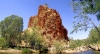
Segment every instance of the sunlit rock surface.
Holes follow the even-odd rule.
[[[47,36],[45,37],[51,41],[55,39],[59,40],[60,39],[64,39],[69,40],[68,37],[68,30],[62,25],[62,21],[60,16],[58,12],[56,10],[49,8],[48,7],[44,5],[40,5],[38,9],[38,14],[35,16],[31,16],[28,23],[28,28],[30,28],[36,26],[40,26],[41,27],[42,35],[43,36]],[[34,20],[38,22],[36,24],[34,21]],[[38,20],[35,20],[36,19]],[[35,24],[37,25],[34,25]]]

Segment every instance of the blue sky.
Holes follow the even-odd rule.
[[[13,14],[17,15],[23,18],[24,24],[24,28],[25,30],[28,26],[28,23],[29,19],[31,16],[35,16],[38,12],[38,8],[40,4],[41,5],[46,3],[50,6],[47,7],[51,8],[56,9],[59,13],[62,19],[62,22],[64,26],[68,31],[69,34],[68,35],[69,37],[73,37],[75,39],[82,39],[87,38],[89,30],[87,32],[81,31],[80,33],[80,31],[77,33],[70,34],[70,33],[73,29],[72,25],[73,27],[73,23],[72,23],[74,20],[73,16],[74,18],[75,14],[69,4],[71,0],[1,0],[0,3],[0,14],[1,12],[0,17],[0,21],[4,19],[4,18]]]

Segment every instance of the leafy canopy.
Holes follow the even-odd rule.
[[[96,28],[96,24],[93,22],[93,18],[91,18],[90,19],[89,14],[94,15],[98,16],[97,17],[98,22],[100,18],[100,0],[73,0],[71,3],[71,5],[74,11],[77,15],[78,16],[73,17],[76,19],[77,17],[77,20],[73,22],[74,26],[73,25],[74,29],[71,33],[75,32],[76,31],[77,32],[79,30],[83,30],[87,31],[88,28],[93,28],[94,26],[97,30],[99,34],[100,33],[97,27]]]
[[[22,17],[20,17],[16,15],[12,15],[5,18],[5,19],[0,22],[0,32],[2,37],[3,37],[9,42],[9,46],[14,46],[15,44],[18,40],[20,36],[19,33],[20,35],[23,30],[23,21]]]

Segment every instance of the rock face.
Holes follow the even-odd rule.
[[[67,32],[66,28],[64,28],[63,24],[62,26],[62,21],[60,16],[58,12],[56,10],[49,8],[48,7],[44,5],[40,5],[38,9],[38,14],[35,16],[30,17],[28,25],[28,28],[30,28],[34,26],[39,26],[43,29],[41,30],[43,35],[44,36],[45,36],[50,39],[65,39],[69,41],[68,36],[67,37],[68,31]],[[35,19],[37,19],[37,23],[34,22]],[[34,25],[35,24],[37,25]]]

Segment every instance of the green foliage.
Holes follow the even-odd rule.
[[[23,19],[21,17],[14,15],[12,15],[5,18],[5,19],[0,22],[0,30],[1,36],[5,38],[8,42],[9,44],[9,46],[15,46],[18,41],[19,41],[21,32],[22,32],[23,28]]]
[[[21,50],[22,48],[18,46],[14,47],[14,49]]]
[[[95,28],[94,28],[90,30],[89,37],[87,38],[89,43],[91,44],[92,43],[99,43],[100,41],[100,36],[98,32],[97,32]],[[98,26],[99,31],[100,30],[100,26]]]
[[[65,42],[63,41],[61,41],[55,40],[53,43],[57,53],[62,53],[60,52],[66,48],[63,46],[65,46]]]
[[[86,39],[84,40],[80,40],[76,39],[78,40],[72,40],[71,38],[70,42],[70,46],[68,47],[72,49],[82,46],[86,46],[87,44]]]
[[[42,53],[47,53],[48,52],[48,48],[44,45],[42,45],[39,50],[41,54]]]
[[[71,5],[75,13],[78,14],[73,18],[77,19],[73,22],[74,25],[73,26],[74,28],[72,32],[70,33],[76,32],[80,30],[80,31],[83,30],[87,31],[88,28],[93,28],[94,26],[97,30],[99,34],[100,32],[96,26],[96,25],[93,21],[92,22],[93,18],[91,18],[90,19],[89,14],[96,15],[97,15],[97,20],[99,20],[100,16],[100,7],[99,9],[100,5],[99,7],[100,3],[100,0],[90,0],[92,1],[88,0],[80,0],[82,1],[78,0],[75,0],[71,2]]]
[[[90,45],[93,44],[100,44],[100,35],[95,28],[94,28],[90,30],[88,38],[83,40],[76,40],[70,39],[70,48],[73,49],[77,47]],[[100,26],[96,27],[100,30]]]
[[[44,39],[41,35],[41,30],[40,32],[41,28],[38,26],[36,26],[36,25],[38,21],[37,17],[34,21],[34,25],[31,29],[30,27],[29,29],[24,31],[24,35],[25,34],[23,39],[25,40],[25,43],[27,43],[26,46],[29,44],[33,49],[37,49],[41,51],[45,51],[47,49],[45,45],[43,45]]]
[[[48,4],[47,3],[43,4],[48,7]]]
[[[79,3],[85,2],[84,3],[88,5],[83,8],[86,13],[91,14],[96,14],[97,16],[97,20],[100,20],[100,16],[99,18],[100,14],[100,0],[93,0],[89,1],[85,0]],[[83,7],[83,4],[82,5]]]
[[[78,11],[83,10],[86,12],[84,13],[91,14],[97,14],[97,16],[100,12],[100,0],[76,0],[72,1],[72,4],[76,4],[77,5],[73,5],[74,9]],[[81,8],[81,9],[80,10],[80,8]]]
[[[3,50],[4,49],[8,47],[8,43],[6,39],[1,37],[0,38],[0,46]]]
[[[22,50],[22,54],[32,54],[32,50],[25,48],[23,49]]]
[[[34,47],[35,50],[35,48],[39,49],[40,48],[40,44],[41,46],[43,41],[44,41],[43,37],[42,37],[40,32],[38,31],[41,29],[37,28],[32,28],[32,31],[29,32],[29,30],[26,30],[25,33],[24,39],[27,44],[29,43],[30,46]]]
[[[38,27],[32,27],[34,28],[30,29],[32,31],[27,30],[23,31],[25,32],[24,35],[25,33],[24,39],[26,44],[27,42],[26,46],[28,46],[28,43],[33,49],[38,50],[41,52],[47,52],[48,51],[47,47],[43,44],[44,40],[44,39],[41,35],[40,28]]]

